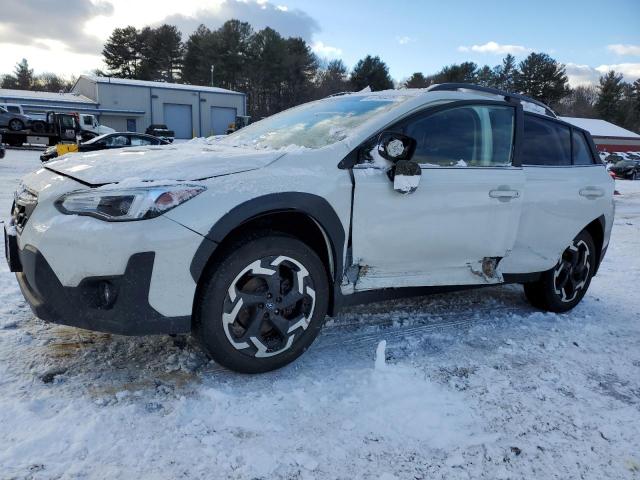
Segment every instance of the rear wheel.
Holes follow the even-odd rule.
[[[524,289],[526,297],[532,305],[538,308],[554,312],[564,312],[573,308],[581,301],[585,294],[595,271],[596,254],[595,245],[589,232],[583,231],[575,238],[570,246],[566,249],[557,265],[552,269],[544,273],[538,281],[525,284]]]
[[[44,133],[46,129],[46,125],[44,122],[40,121],[34,121],[32,124],[32,129],[34,133]]]
[[[208,268],[203,275],[204,280],[195,312],[195,332],[208,354],[218,363],[232,370],[248,373],[265,372],[279,368],[293,361],[307,349],[316,337],[323,323],[327,311],[329,290],[325,268],[316,253],[301,241],[283,234],[272,234],[245,240],[227,250],[229,254]]]

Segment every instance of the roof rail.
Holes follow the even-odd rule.
[[[462,83],[443,83],[441,84],[434,84],[427,88],[427,91],[452,91],[464,89],[501,96],[507,101],[511,99],[517,100],[521,102],[526,102],[542,109],[546,115],[557,118],[556,113],[544,103],[527,96],[520,94],[507,92],[499,89],[472,84]],[[542,113],[534,109],[530,109],[538,113]]]

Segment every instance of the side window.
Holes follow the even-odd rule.
[[[150,145],[153,143],[148,139],[143,137],[133,136],[131,138],[131,145],[134,146],[139,146]]]
[[[513,107],[503,106],[478,105],[472,106],[455,107],[407,121],[401,127],[404,133],[417,140],[417,145],[414,160],[421,164],[447,167],[456,166],[462,167],[467,166],[480,167],[507,166],[511,164],[515,121],[515,111]]]
[[[83,119],[83,124],[86,126],[93,126],[93,121],[92,117],[88,116],[84,116]]]
[[[524,133],[522,155],[522,165],[539,165],[560,166],[571,165],[571,137],[569,128],[552,121],[526,114],[524,115]]]
[[[105,142],[107,147],[122,147],[127,146],[131,143],[130,142],[128,137],[124,135],[114,135],[114,136],[107,138]]]
[[[594,163],[591,151],[585,137],[583,133],[577,130],[573,130],[573,165],[590,165]]]

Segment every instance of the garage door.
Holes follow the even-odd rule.
[[[175,137],[181,139],[189,139],[193,137],[192,116],[192,109],[191,105],[180,104],[164,103],[164,122],[171,131],[172,129],[175,133]]]
[[[234,123],[236,118],[236,108],[220,107],[211,107],[211,127],[212,135],[219,135],[226,134],[229,124]]]

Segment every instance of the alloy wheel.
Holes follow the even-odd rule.
[[[553,282],[554,280],[554,290],[562,302],[568,303],[573,301],[577,296],[586,286],[590,275],[592,258],[589,247],[586,242],[582,240],[578,240],[566,249],[554,271]]]
[[[287,256],[270,256],[256,260],[242,269],[229,286],[225,299],[222,320],[224,330],[227,338],[234,348],[249,356],[260,357],[270,357],[286,351],[308,326],[313,314],[316,299],[313,281],[308,271],[301,262]]]
[[[23,125],[21,121],[17,120],[14,119],[9,122],[9,129],[13,131],[18,131],[23,129]]]

